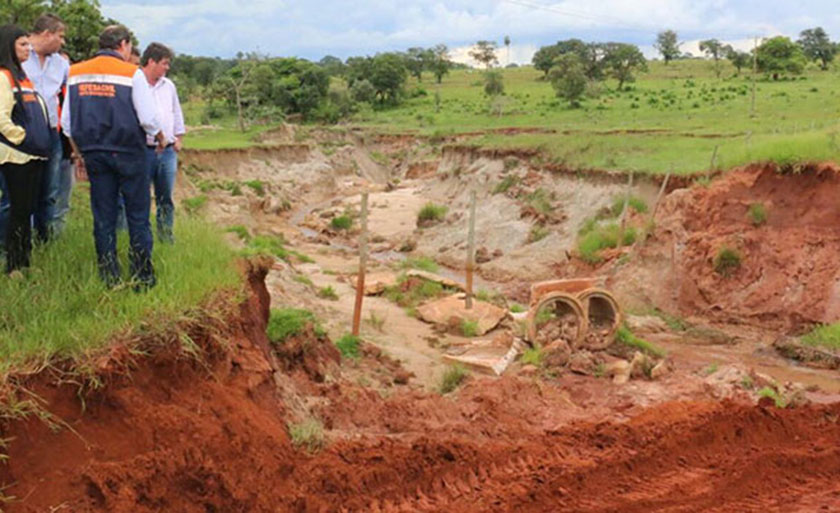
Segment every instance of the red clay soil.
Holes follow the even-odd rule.
[[[83,411],[74,385],[56,384],[44,375],[25,383],[47,400],[47,408],[67,424],[54,432],[37,420],[6,423],[1,436],[11,438],[8,463],[0,468],[4,492],[19,499],[3,506],[8,512],[327,512],[331,511],[574,512],[689,512],[810,511],[840,508],[840,405],[783,410],[744,403],[680,402],[651,407],[627,422],[570,420],[567,394],[557,386],[511,377],[500,380],[474,379],[453,398],[404,389],[388,397],[345,380],[338,374],[319,383],[321,373],[329,374],[334,354],[313,338],[314,348],[301,354],[295,346],[280,357],[267,351],[265,289],[258,290],[223,333],[208,329],[197,342],[208,351],[203,365],[164,348],[132,364],[130,373],[111,374],[103,387],[87,394]],[[305,394],[329,431],[330,444],[315,456],[292,447],[285,425],[293,406],[282,399]],[[228,344],[214,343],[212,334],[224,336]]]
[[[837,321],[840,317],[840,204],[836,191],[840,190],[840,170],[830,165],[815,166],[796,172],[779,170],[775,165],[754,165],[728,174],[708,185],[675,191],[664,200],[657,216],[654,240],[645,247],[643,266],[656,261],[658,279],[649,281],[650,294],[661,307],[672,306],[686,314],[706,316],[724,321],[746,321],[777,329],[797,329],[809,323]],[[715,271],[714,260],[724,246],[736,250],[741,258],[741,265],[727,276]],[[751,205],[761,203],[767,214],[766,222],[756,227],[748,213]],[[624,272],[632,274],[638,272],[631,267]]]

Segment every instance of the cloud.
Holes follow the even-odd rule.
[[[294,55],[316,60],[328,54],[344,57],[446,43],[459,60],[466,53],[464,49],[482,38],[501,42],[506,35],[512,38],[511,62],[525,63],[539,46],[572,37],[588,40],[612,40],[638,44],[649,54],[656,32],[668,28],[676,30],[689,48],[693,48],[697,41],[713,37],[723,40],[746,41],[753,37],[781,34],[795,36],[800,30],[821,24],[831,33],[840,33],[840,15],[833,0],[811,0],[804,5],[781,0],[553,0],[401,0],[397,3],[374,0],[339,1],[267,0],[187,0],[182,3],[132,0],[102,0],[104,13],[122,21],[132,28],[143,43],[155,40],[167,43],[180,52],[201,55],[233,56],[237,51],[259,51],[272,55]]]

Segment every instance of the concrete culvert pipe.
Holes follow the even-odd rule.
[[[604,350],[613,342],[615,334],[620,325],[622,318],[619,306],[613,295],[604,290],[592,288],[581,292],[577,296],[584,309],[588,325],[588,330],[583,341],[583,346],[592,350]]]
[[[574,349],[580,345],[587,331],[587,321],[583,306],[575,296],[560,292],[545,294],[529,311],[527,320],[529,341],[533,344],[538,344],[542,347],[549,348],[555,341],[563,340],[569,348]]]

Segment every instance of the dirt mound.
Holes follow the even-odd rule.
[[[657,216],[654,242],[646,247],[644,266],[657,261],[657,280],[639,280],[642,288],[662,306],[671,306],[687,314],[707,316],[725,321],[748,321],[775,328],[795,328],[812,322],[832,322],[840,319],[840,227],[840,205],[836,198],[840,174],[834,166],[814,166],[795,173],[782,171],[774,165],[756,165],[732,172],[708,185],[676,191],[666,198]],[[629,268],[621,274],[635,274],[636,270]],[[733,252],[724,256],[726,248]]]
[[[178,512],[485,511],[699,511],[808,511],[837,504],[840,496],[840,405],[779,410],[742,403],[680,402],[648,409],[626,422],[612,415],[595,422],[587,401],[538,380],[470,378],[454,399],[403,388],[384,394],[342,377],[345,368],[323,377],[335,354],[318,337],[301,338],[277,354],[271,351],[264,333],[269,301],[260,275],[265,269],[251,269],[253,293],[233,319],[190,334],[205,357],[189,357],[167,346],[154,348],[96,388],[79,399],[78,386],[47,373],[24,382],[62,424],[55,431],[37,419],[3,422],[2,437],[7,441],[9,460],[0,469],[4,493],[18,498],[3,505],[8,512],[62,511],[87,512]],[[315,455],[294,447],[288,432],[293,396],[329,429],[327,447]],[[599,383],[599,396],[619,400],[606,380]],[[294,385],[305,380],[306,398]],[[384,360],[379,353],[365,364]],[[352,370],[366,363],[345,363]]]

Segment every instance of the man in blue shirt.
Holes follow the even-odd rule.
[[[62,152],[62,142],[58,131],[59,115],[59,94],[68,79],[69,62],[59,53],[65,41],[65,25],[57,15],[46,13],[36,19],[29,37],[32,47],[29,59],[21,64],[23,69],[47,105],[51,130],[51,151],[43,177],[34,219],[37,236],[43,243],[62,231],[69,206],[69,197],[72,185],[72,169],[61,166]]]

